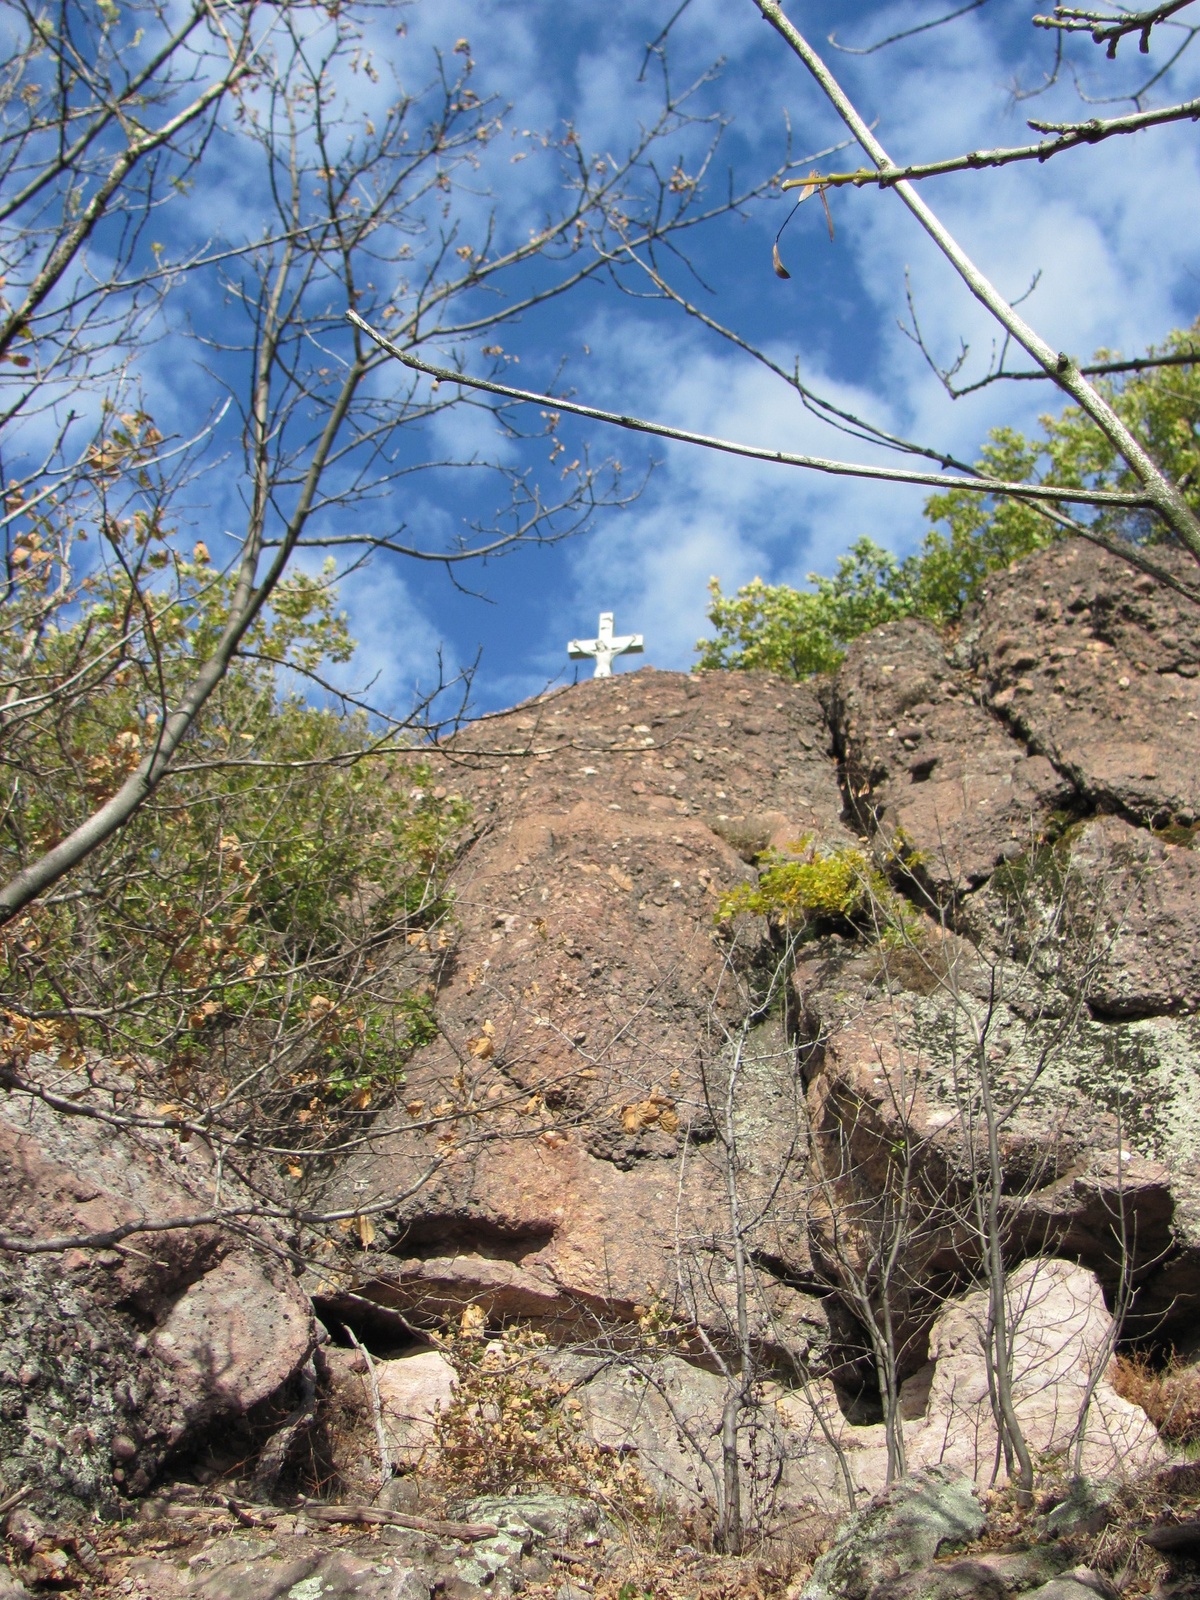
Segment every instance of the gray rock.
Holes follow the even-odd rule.
[[[902,1577],[877,1583],[870,1591],[868,1600],[1006,1600],[1011,1592],[997,1573],[987,1565],[969,1559],[942,1565],[923,1567]]]
[[[1097,1482],[1086,1478],[1074,1479],[1068,1497],[1048,1514],[1045,1521],[1046,1531],[1054,1537],[1069,1537],[1076,1534],[1091,1535],[1099,1532],[1110,1519],[1109,1507],[1119,1488],[1115,1483]]]
[[[152,1246],[133,1235],[125,1253],[72,1250],[50,1257],[8,1257],[0,1263],[0,1478],[11,1488],[33,1488],[36,1510],[70,1518],[85,1510],[117,1511],[118,1497],[145,1492],[169,1449],[198,1446],[211,1423],[242,1413],[287,1383],[307,1359],[315,1336],[310,1306],[276,1256],[249,1251],[245,1237],[208,1227],[153,1235]],[[199,1139],[177,1149],[167,1133],[118,1129],[85,1117],[61,1117],[42,1104],[9,1095],[0,1118],[0,1221],[9,1232],[28,1237],[92,1232],[128,1222],[210,1210],[215,1175]],[[81,1074],[46,1063],[37,1072],[59,1094],[86,1093],[103,1107],[132,1109],[131,1086],[115,1074],[91,1086]],[[225,1195],[233,1205],[243,1193],[236,1186]]]
[[[525,1528],[538,1537],[564,1542],[581,1533],[601,1531],[605,1522],[595,1502],[582,1498],[545,1492],[502,1496],[479,1497],[463,1504],[460,1509],[464,1520],[494,1524],[503,1531]]]
[[[8,1566],[0,1564],[0,1600],[33,1600],[31,1593],[14,1575]]]
[[[801,1600],[866,1600],[878,1584],[893,1581],[930,1563],[943,1545],[965,1542],[981,1534],[986,1517],[977,1498],[973,1480],[956,1468],[932,1467],[896,1482],[848,1521],[833,1547],[819,1560],[808,1583],[801,1592]]]
[[[1059,1574],[1069,1557],[1066,1547],[1057,1543],[1036,1546],[1026,1551],[1004,1552],[984,1552],[958,1560],[927,1566],[899,1578],[878,1583],[870,1592],[869,1600],[1007,1600],[1034,1584],[1047,1582]]]
[[[130,1577],[157,1600],[169,1600],[185,1595],[203,1600],[430,1600],[431,1584],[427,1574],[405,1562],[388,1559],[374,1549],[364,1554],[346,1550],[318,1551],[297,1560],[279,1560],[270,1543],[227,1538],[194,1554],[182,1570],[173,1563],[157,1560],[131,1562]]]
[[[1086,1567],[1076,1567],[1071,1571],[1046,1583],[1035,1589],[1024,1591],[1016,1600],[1098,1600],[1117,1600],[1119,1591],[1104,1575]]]

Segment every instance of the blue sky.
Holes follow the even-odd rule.
[[[682,669],[705,626],[706,580],[717,573],[727,591],[754,576],[800,583],[811,569],[829,571],[850,541],[865,533],[902,553],[923,534],[922,491],[824,480],[783,468],[762,468],[680,446],[653,446],[588,427],[594,447],[633,464],[652,453],[659,465],[635,507],[601,516],[591,534],[553,550],[524,552],[477,575],[487,601],[457,596],[439,576],[392,566],[382,593],[379,568],[348,592],[364,662],[409,673],[420,650],[441,639],[460,662],[483,647],[476,697],[482,710],[513,702],[566,672],[565,639],[593,628],[600,609],[616,609],[618,628],[644,632],[647,663]],[[894,196],[845,190],[833,197],[834,243],[814,203],[796,214],[783,238],[791,280],[772,276],[769,245],[788,202],[766,202],[753,217],[724,219],[694,241],[700,299],[709,313],[806,373],[821,391],[902,432],[972,457],[991,425],[1030,422],[1053,400],[1038,385],[1002,385],[953,403],[900,330],[907,266],[927,339],[948,360],[967,339],[972,371],[985,367],[993,330]],[[1048,339],[1085,356],[1100,344],[1131,353],[1195,316],[1200,285],[1200,218],[1195,131],[1190,123],[992,174],[927,182],[926,196],[1001,290],[1017,295],[1041,272],[1026,315]],[[1088,116],[1071,79],[1038,98],[1014,105],[1013,86],[1036,87],[1051,62],[1051,38],[1028,25],[1034,6],[993,0],[952,24],[863,57],[836,52],[825,38],[859,46],[942,11],[929,5],[792,4],[790,14],[824,53],[895,158],[923,159],[1030,138],[1023,119]],[[774,377],[671,309],[594,290],[505,335],[506,348],[520,353],[522,382],[568,351],[579,396],[730,437],[866,458],[868,451],[814,422]],[[481,77],[507,99],[578,121],[597,147],[618,142],[638,108],[637,74],[646,47],[676,5],[630,0],[623,4],[439,6],[435,31],[469,30]],[[732,118],[724,154],[741,176],[768,169],[780,152],[787,117],[798,154],[834,142],[841,130],[807,76],[749,4],[694,0],[672,33],[673,66],[681,75],[726,58],[707,99]],[[1127,91],[1148,65],[1128,42],[1113,65],[1089,42],[1070,46],[1085,94]],[[1196,69],[1187,56],[1150,99],[1153,104],[1195,93]],[[398,660],[396,622],[409,631]]]
[[[686,669],[705,626],[708,578],[715,573],[728,593],[754,576],[800,584],[865,534],[903,554],[923,536],[922,491],[819,477],[574,424],[563,432],[570,448],[620,456],[630,482],[654,459],[649,485],[632,507],[599,514],[590,532],[553,548],[525,550],[449,581],[444,570],[384,555],[342,585],[359,652],[346,681],[373,684],[372,699],[400,709],[435,673],[439,649],[451,669],[478,660],[474,707],[492,711],[573,676],[566,640],[593,633],[600,610],[615,610],[618,630],[644,633],[648,664]],[[1030,426],[1055,399],[1039,384],[998,385],[954,403],[903,332],[906,271],[929,345],[947,363],[968,342],[967,376],[985,370],[995,331],[894,195],[865,190],[832,194],[833,242],[815,200],[793,217],[781,244],[792,278],[773,276],[770,245],[790,202],[779,196],[697,231],[674,278],[705,310],[831,398],[887,428],[971,460],[992,425]],[[1024,313],[1046,339],[1085,358],[1100,345],[1133,354],[1196,316],[1200,294],[1200,196],[1194,124],[1182,124],[997,172],[928,181],[924,195],[1002,292],[1017,296],[1041,273]],[[511,235],[537,215],[553,175],[544,163],[512,161],[522,131],[574,124],[589,152],[620,151],[658,104],[654,70],[638,81],[647,48],[679,3],[675,0],[419,0],[404,11],[380,10],[367,39],[384,74],[416,81],[427,75],[435,50],[469,37],[477,89],[512,107],[462,214],[467,234],[491,216]],[[1030,26],[1033,0],[987,0],[954,22],[869,54],[844,54],[826,40],[859,47],[953,8],[919,1],[792,0],[788,14],[824,54],[895,159],[920,160],[1031,138],[1024,118],[1075,119],[1092,113],[1079,97],[1124,94],[1164,60],[1180,35],[1161,29],[1148,62],[1127,40],[1114,64],[1085,39],[1072,41],[1059,83],[1033,100],[1013,96],[1041,84],[1054,52],[1051,36]],[[731,438],[862,460],[882,457],[815,420],[777,378],[675,309],[596,283],[503,331],[515,380],[540,388],[567,362],[563,381],[585,400]],[[709,183],[753,183],[779,164],[789,126],[796,157],[839,141],[845,132],[801,66],[747,0],[692,0],[671,32],[671,69],[678,84],[721,62],[695,107],[729,122]],[[233,330],[228,303],[212,283],[190,290],[191,325],[151,347],[137,376],[156,414],[180,429],[218,394],[210,376],[231,358],[198,348],[189,332]],[[489,509],[469,473],[407,481],[377,513],[437,544]],[[178,225],[195,238],[259,226],[247,175],[218,140]],[[559,470],[544,443],[517,447],[478,408],[448,411],[412,447],[438,453],[497,452],[555,488]],[[219,472],[197,488],[192,523],[217,553],[221,516],[234,520],[235,491]],[[1187,55],[1148,95],[1154,105],[1197,94],[1200,56]],[[383,90],[357,77],[346,92],[365,116]],[[702,135],[694,131],[671,154],[693,162]],[[819,163],[826,170],[859,163],[849,150]]]

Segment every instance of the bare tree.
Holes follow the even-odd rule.
[[[1008,149],[975,151],[936,162],[897,164],[816,49],[774,0],[753,0],[756,9],[808,72],[817,91],[835,111],[869,163],[851,171],[788,177],[780,189],[800,189],[800,201],[847,186],[872,185],[898,198],[1001,331],[1000,360],[981,381],[956,389],[958,365],[945,371],[925,352],[952,396],[1004,379],[1048,382],[1080,408],[1121,463],[1129,487],[1005,480],[971,468],[935,441],[910,440],[892,434],[813,392],[799,377],[799,358],[791,371],[701,306],[673,281],[662,261],[630,240],[621,241],[621,259],[639,267],[649,293],[672,304],[776,373],[813,413],[851,436],[910,457],[908,464],[887,467],[781,451],[700,434],[574,401],[561,409],[608,424],[755,459],[823,473],[963,490],[992,498],[1012,497],[1035,509],[1051,530],[1075,532],[1194,600],[1200,597],[1198,585],[1172,574],[1137,541],[1113,532],[1112,516],[1140,512],[1163,537],[1179,543],[1200,562],[1200,523],[1183,489],[1165,473],[1150,444],[1120,414],[1092,378],[1192,358],[1179,350],[1133,362],[1082,363],[1068,352],[1055,350],[974,262],[919,192],[922,178],[955,171],[981,171],[1021,161],[1045,162],[1076,148],[1197,116],[1198,101],[1158,109],[1144,109],[1136,92],[1137,111],[1123,116],[1062,124],[1030,123],[1045,139]],[[1107,46],[1110,59],[1123,37],[1138,36],[1143,49],[1156,28],[1176,26],[1175,15],[1187,6],[1166,4],[1140,12],[1109,15],[1064,6],[1033,23],[1062,37],[1081,30]],[[545,405],[547,397],[478,375],[431,364],[411,352],[393,350],[412,370],[506,398]],[[1009,349],[1020,349],[1033,361],[1030,370],[1006,366]],[[976,8],[965,4],[925,27],[940,26]],[[868,48],[880,48],[912,33],[906,29]],[[373,330],[381,348],[387,348],[386,330]],[[914,321],[913,336],[925,348],[919,325]],[[789,276],[776,250],[776,271]]]
[[[0,256],[10,300],[2,335],[17,367],[0,420],[11,599],[33,562],[57,574],[15,636],[4,689],[23,729],[94,700],[121,670],[134,669],[158,702],[155,729],[136,763],[100,804],[82,804],[49,848],[11,847],[0,895],[0,917],[12,918],[124,826],[161,784],[230,665],[253,651],[250,637],[301,552],[327,552],[355,563],[374,550],[457,567],[580,530],[597,507],[626,501],[618,472],[577,455],[548,498],[530,475],[500,457],[424,455],[420,429],[462,401],[419,384],[385,395],[375,376],[386,359],[345,313],[373,317],[401,349],[477,350],[494,370],[506,364],[497,331],[590,280],[621,275],[616,250],[660,245],[740,207],[786,174],[708,199],[703,182],[723,125],[692,113],[696,83],[678,90],[664,70],[661,109],[616,158],[587,151],[574,127],[526,140],[518,155],[548,163],[559,183],[558,202],[524,238],[472,191],[504,122],[504,108],[479,92],[468,40],[427,61],[374,58],[370,8],[199,4],[179,23],[149,1],[115,12],[66,6],[60,26],[16,7],[7,94],[7,201],[0,209]],[[152,546],[189,518],[224,576],[219,627],[195,637],[193,669],[164,690],[153,614],[171,585]],[[392,505],[403,487],[455,468],[498,480],[503,498],[496,517],[440,548],[408,536]],[[69,546],[95,530],[103,569],[121,589],[122,626],[54,672],[39,656],[46,628],[80,599]],[[166,441],[138,397],[141,366],[155,340],[197,396],[192,431]],[[198,237],[186,206],[189,190],[220,184],[230,162],[243,172],[245,203],[213,237]],[[665,139],[695,152],[696,171],[663,170],[657,154]],[[240,464],[206,512],[194,510],[230,450]],[[216,532],[221,497],[241,503],[236,532]],[[538,431],[554,440],[559,418],[552,408]],[[414,91],[400,85],[420,69],[430,76]],[[175,244],[149,239],[151,222]]]

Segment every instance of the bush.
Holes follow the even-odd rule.
[[[182,1113],[221,1102],[249,1137],[267,1137],[272,1100],[290,1118],[290,1137],[319,1142],[333,1110],[364,1107],[401,1079],[406,1058],[433,1032],[430,998],[413,962],[448,933],[447,869],[467,822],[466,806],[439,786],[416,749],[365,758],[372,732],[361,714],[313,705],[300,690],[354,650],[329,577],[297,574],[284,582],[191,732],[172,771],[125,826],[50,893],[0,930],[0,1012],[10,1056],[24,1062],[40,1048],[81,1063],[90,1050],[112,1059]],[[185,559],[152,520],[125,517],[108,532],[117,557],[78,581],[71,570],[69,517],[62,507],[32,518],[11,561],[0,636],[0,677],[11,687],[0,734],[8,791],[0,828],[0,869],[8,879],[92,814],[137,766],[223,625],[232,579],[216,573],[202,543]],[[145,423],[121,419],[141,439]]]
[[[513,1494],[543,1488],[589,1497],[641,1517],[654,1513],[657,1499],[631,1458],[596,1445],[584,1427],[582,1403],[574,1397],[572,1385],[557,1381],[536,1357],[546,1338],[512,1327],[501,1337],[483,1339],[481,1316],[468,1307],[463,1333],[443,1341],[443,1348],[458,1370],[458,1383],[450,1404],[437,1415],[428,1474],[462,1498],[492,1494]]]
[[[758,882],[740,884],[720,897],[716,914],[717,922],[726,921],[742,912],[766,916],[781,923],[789,932],[796,933],[822,923],[844,921],[884,942],[903,937],[910,915],[891,888],[880,865],[859,848],[839,845],[826,854],[819,854],[812,835],[806,835],[790,847],[799,860],[771,850],[762,859]]]
[[[1116,1392],[1145,1411],[1163,1439],[1178,1446],[1200,1445],[1200,1366],[1187,1363],[1173,1355],[1165,1366],[1155,1366],[1147,1356],[1122,1354],[1116,1358],[1113,1381]]]

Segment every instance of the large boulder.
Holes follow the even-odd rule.
[[[1027,1444],[1037,1460],[1065,1460],[1074,1472],[1076,1440],[1082,1429],[1081,1473],[1116,1482],[1160,1465],[1167,1457],[1145,1412],[1116,1394],[1108,1375],[1113,1352],[1113,1324],[1095,1277],[1071,1262],[1034,1257],[1008,1275],[1014,1407]],[[928,1361],[905,1381],[901,1390],[901,1425],[909,1471],[947,1466],[985,1488],[992,1482],[998,1457],[998,1438],[990,1390],[986,1345],[987,1293],[977,1290],[948,1301],[928,1334]],[[830,1500],[840,1488],[815,1426],[814,1404],[821,1386],[813,1384],[777,1397],[774,1410],[783,1429],[781,1457],[801,1464],[790,1469],[793,1484],[809,1476],[812,1492]],[[851,1425],[831,1405],[825,1410],[858,1492],[878,1492],[886,1484],[888,1453],[884,1425]],[[798,1448],[807,1437],[808,1451]]]
[[[927,1566],[942,1548],[972,1541],[983,1531],[986,1519],[972,1479],[951,1466],[932,1466],[894,1483],[849,1520],[832,1547],[818,1562],[799,1600],[867,1600],[877,1586]]]
[[[114,1509],[122,1497],[147,1488],[167,1454],[198,1447],[214,1424],[243,1418],[289,1383],[311,1355],[317,1334],[308,1302],[279,1258],[278,1242],[264,1231],[258,1250],[252,1234],[206,1226],[130,1235],[113,1250],[73,1248],[44,1255],[10,1251],[0,1258],[0,1476],[10,1489],[27,1488],[38,1510]],[[142,1220],[153,1222],[205,1213],[213,1207],[215,1177],[210,1156],[197,1141],[181,1145],[172,1134],[128,1127],[126,1114],[139,1103],[129,1083],[96,1067],[87,1086],[75,1074],[43,1062],[40,1078],[60,1094],[80,1094],[112,1120],[60,1115],[36,1099],[10,1091],[0,1111],[0,1214],[5,1234],[33,1241],[81,1237]]]
[[[687,675],[641,671],[551,694],[457,737],[444,751],[449,780],[471,800],[482,828],[458,875],[460,928],[454,948],[430,967],[438,998],[439,1036],[409,1067],[405,1109],[382,1116],[368,1148],[338,1167],[319,1199],[339,1209],[369,1196],[412,1193],[378,1229],[352,1291],[393,1308],[411,1324],[435,1323],[474,1302],[492,1319],[529,1318],[559,1338],[589,1327],[596,1316],[634,1322],[656,1298],[674,1305],[680,1294],[679,1243],[707,1262],[729,1234],[705,1078],[747,1010],[746,974],[759,976],[777,959],[761,918],[731,945],[714,923],[720,894],[755,877],[748,858],[807,835],[848,842],[824,710],[811,688],[762,674]],[[796,1083],[791,1042],[778,1025],[760,1030],[745,1053],[737,1114],[744,1122],[749,1180],[767,1190],[787,1161]],[[802,1232],[775,1231],[769,1252],[780,1264],[763,1333],[800,1351],[824,1337],[820,1302],[795,1285],[808,1266]],[[695,1274],[696,1314],[724,1335],[729,1311],[706,1268]],[[318,1301],[332,1317],[345,1314],[350,1303],[325,1286]]]

